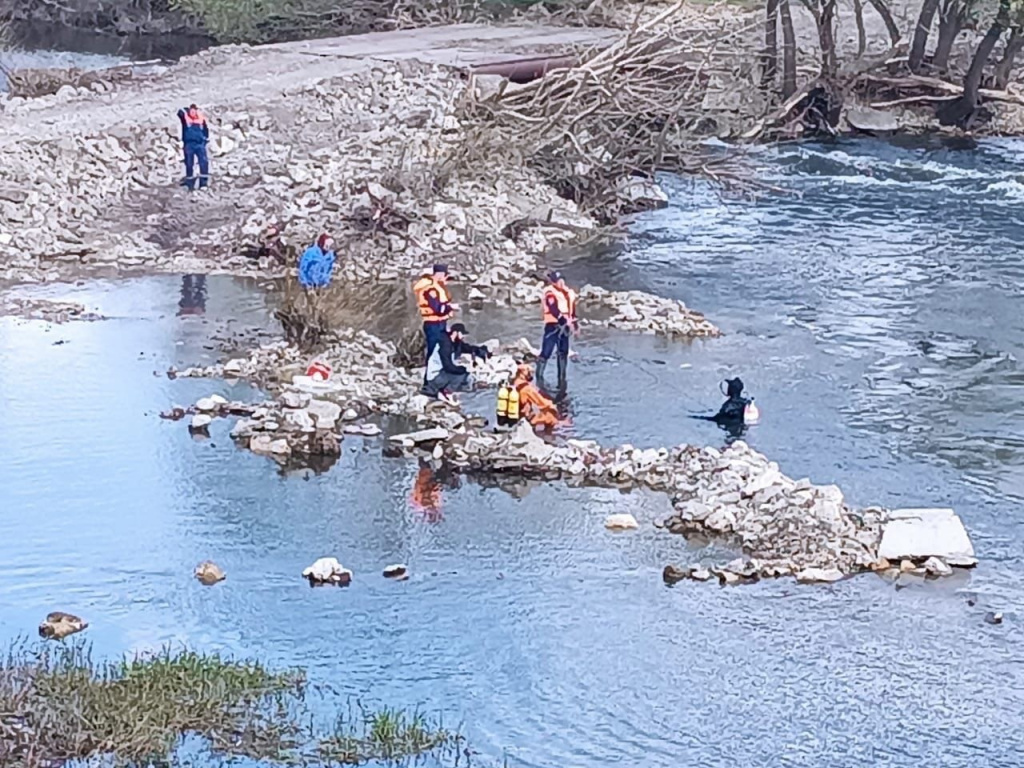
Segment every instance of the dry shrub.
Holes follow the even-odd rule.
[[[339,280],[323,288],[307,290],[293,280],[285,284],[281,304],[274,314],[281,323],[286,340],[305,350],[312,351],[327,344],[338,330],[349,328],[366,331],[396,344],[399,350],[392,360],[397,365],[407,368],[421,363],[423,352],[422,332],[417,319],[417,314],[409,285],[397,282],[371,282],[367,284],[356,284]]]

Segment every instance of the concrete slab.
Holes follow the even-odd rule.
[[[884,526],[878,554],[892,562],[904,559],[918,560],[936,556],[953,566],[970,567],[977,563],[972,543],[962,522],[952,509],[944,508],[894,509],[889,514],[889,521]]]

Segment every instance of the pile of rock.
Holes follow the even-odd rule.
[[[93,321],[105,319],[100,315],[87,310],[84,305],[73,302],[50,300],[30,297],[2,296],[0,300],[0,316],[10,316],[62,324],[71,321]]]
[[[593,321],[613,328],[636,332],[651,333],[666,336],[694,338],[719,336],[721,331],[700,313],[689,308],[681,301],[660,297],[640,291],[609,291],[596,286],[586,285],[580,291],[580,304],[606,308],[614,312],[610,318]]]

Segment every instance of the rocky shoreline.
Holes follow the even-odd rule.
[[[723,584],[747,583],[758,579],[792,576],[802,583],[835,581],[857,573],[872,571],[889,578],[951,575],[953,566],[970,567],[975,563],[969,541],[954,552],[926,552],[910,548],[894,562],[881,555],[884,534],[894,512],[877,507],[856,510],[847,504],[840,489],[786,477],[776,463],[739,441],[724,449],[683,445],[671,448],[606,447],[584,439],[538,436],[526,422],[507,432],[489,429],[487,419],[415,394],[422,376],[417,372],[397,370],[389,363],[395,347],[363,332],[349,332],[334,342],[316,359],[348,362],[326,381],[315,381],[304,373],[309,357],[280,342],[215,366],[172,372],[176,376],[219,376],[253,379],[276,393],[274,399],[258,404],[229,403],[222,398],[205,398],[189,408],[179,408],[165,415],[179,419],[192,412],[191,431],[205,431],[215,417],[238,417],[230,436],[242,447],[284,463],[305,457],[338,455],[346,435],[374,439],[383,432],[377,417],[398,416],[415,421],[416,431],[385,435],[382,450],[385,456],[413,458],[464,473],[517,476],[619,489],[644,488],[671,494],[676,514],[653,524],[675,534],[717,537],[743,551],[743,557],[724,563],[666,568],[665,581],[718,579]],[[496,355],[475,371],[478,386],[493,387],[505,380],[529,351],[524,341],[505,348],[492,341]],[[357,351],[374,350],[360,358]]]

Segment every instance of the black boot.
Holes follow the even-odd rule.
[[[536,365],[536,370],[535,377],[538,382],[542,384],[545,370],[548,360],[544,358],[538,358]]]
[[[567,378],[567,357],[562,355],[558,355],[557,360],[557,367],[558,385],[559,389],[565,389]]]

